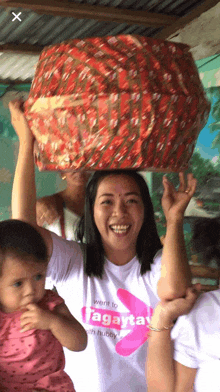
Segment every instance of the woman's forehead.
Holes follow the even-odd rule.
[[[140,194],[140,190],[139,187],[134,178],[130,177],[130,176],[122,174],[118,175],[113,174],[106,177],[101,180],[98,186],[97,193],[98,194],[105,192],[110,193],[117,193],[124,194],[130,192],[135,192],[139,194]]]

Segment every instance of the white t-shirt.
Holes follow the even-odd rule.
[[[65,207],[63,210],[64,212],[65,232],[66,238],[68,240],[75,240],[75,230],[80,219],[80,217]],[[62,236],[61,229],[60,220],[58,219],[55,221],[50,225],[46,224],[43,225],[44,229],[45,228],[58,235],[58,236]]]
[[[64,300],[70,311],[88,332],[88,346],[83,352],[74,352],[64,349],[66,360],[65,370],[72,379],[77,392],[147,392],[145,373],[145,367],[147,348],[146,328],[150,321],[153,311],[159,300],[157,293],[157,285],[161,272],[161,250],[157,253],[151,266],[151,270],[142,276],[140,274],[140,265],[136,257],[124,266],[118,266],[106,260],[103,279],[95,277],[87,277],[83,270],[83,260],[80,246],[77,242],[66,241],[53,234],[53,252],[48,269],[48,275],[52,280],[59,294]]]
[[[171,333],[171,337],[174,342],[174,359],[178,362],[190,368],[197,368],[194,386],[194,392],[220,392],[220,289],[210,292],[201,294],[189,314],[179,317]]]

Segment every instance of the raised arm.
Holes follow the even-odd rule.
[[[162,204],[167,223],[167,229],[164,243],[162,259],[161,277],[158,283],[158,295],[161,300],[171,300],[185,295],[187,287],[191,286],[191,271],[188,263],[184,240],[183,227],[184,212],[188,204],[196,189],[196,179],[194,179],[192,174],[187,174],[187,187],[185,183],[184,174],[179,173],[180,184],[178,192],[165,176],[163,178],[164,192],[162,200]]]
[[[49,232],[38,227],[36,223],[36,197],[35,176],[34,159],[33,155],[34,139],[22,110],[22,101],[14,100],[9,103],[9,107],[11,114],[11,122],[19,138],[19,151],[16,169],[14,178],[12,194],[12,218],[25,221],[33,225],[40,231],[44,238],[49,249],[49,253],[51,254],[52,248],[52,240]]]

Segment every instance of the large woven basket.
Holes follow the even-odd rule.
[[[86,170],[121,169],[126,168],[144,170],[169,171],[178,171],[187,169],[189,160],[192,154],[199,133],[206,123],[211,106],[206,99],[199,76],[188,46],[139,36],[122,36],[73,40],[46,47],[41,54],[31,88],[29,97],[25,104],[25,115],[37,142],[36,151],[36,163],[40,170]]]

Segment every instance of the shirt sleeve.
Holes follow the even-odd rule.
[[[197,325],[194,313],[189,313],[189,315],[180,316],[177,321],[171,332],[171,338],[173,342],[173,358],[178,362],[187,367],[192,368],[199,368],[199,347],[198,340]]]
[[[149,284],[153,292],[159,300],[159,297],[157,293],[157,285],[159,280],[161,276],[161,263],[162,253],[162,249],[160,249],[156,254],[154,257],[153,262],[151,265],[151,270],[149,274]]]
[[[56,283],[66,280],[68,275],[71,271],[74,272],[79,266],[83,261],[82,254],[80,246],[77,242],[65,240],[53,233],[51,233],[52,238],[53,242],[53,250],[52,255],[49,262],[47,270],[47,281],[56,285]],[[49,288],[49,284],[45,287]]]

